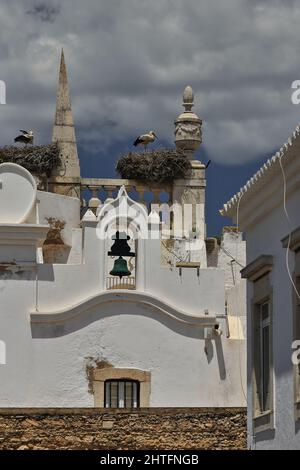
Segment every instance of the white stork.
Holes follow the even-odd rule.
[[[28,131],[24,130],[20,130],[20,131],[22,134],[16,137],[14,140],[16,143],[19,142],[26,144],[24,145],[31,144],[33,145],[34,134],[32,130]]]
[[[148,132],[150,133],[140,135],[135,141],[133,144],[134,146],[143,145],[146,152],[147,145],[150,143],[152,143],[158,138],[153,131]]]

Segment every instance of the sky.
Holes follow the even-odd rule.
[[[193,86],[195,97],[195,111],[203,120],[203,143],[196,156],[203,161],[213,160],[207,171],[207,209],[208,235],[220,233],[222,225],[231,223],[218,215],[218,210],[246,181],[256,170],[265,158],[270,157],[288,138],[299,122],[300,105],[291,104],[291,83],[300,78],[300,43],[299,39],[300,3],[294,0],[97,0],[48,0],[0,0],[0,79],[5,81],[7,89],[7,104],[0,106],[0,146],[11,144],[19,129],[34,129],[37,144],[49,143],[53,123],[60,49],[64,48],[70,83],[73,108],[83,177],[114,177],[114,166],[118,157],[132,148],[132,143],[137,135],[152,129],[160,136],[157,146],[174,146],[174,119],[181,113],[182,93],[186,85]]]

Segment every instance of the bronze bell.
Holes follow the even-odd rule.
[[[127,263],[127,261],[120,256],[119,258],[114,261],[114,265],[112,270],[110,271],[110,275],[119,277],[120,279],[125,276],[129,276],[132,274],[131,273],[128,268]]]
[[[130,238],[125,232],[121,232],[117,231],[115,235],[111,239],[115,240],[112,246],[110,251],[108,253],[109,256],[122,256],[135,257],[135,253],[130,251],[130,247],[128,244],[128,240],[130,240]]]

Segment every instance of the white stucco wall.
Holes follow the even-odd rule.
[[[293,314],[292,306],[293,288],[288,275],[285,258],[287,252],[282,246],[281,240],[291,231],[300,226],[300,213],[299,208],[300,194],[298,189],[287,201],[287,207],[291,222],[291,228],[286,219],[282,205],[278,206],[266,215],[256,224],[247,230],[246,238],[247,242],[247,260],[248,264],[262,254],[274,256],[274,264],[271,274],[271,281],[273,289],[273,344],[274,366],[274,405],[275,427],[274,432],[265,432],[253,438],[252,421],[252,386],[251,382],[252,360],[252,328],[250,315],[248,315],[248,323],[247,327],[248,335],[248,401],[249,445],[257,449],[300,449],[300,433],[299,428],[295,422],[294,407],[294,391],[293,368],[291,360],[292,351],[291,347],[293,339]],[[248,301],[247,311],[251,312],[252,285],[248,283],[247,295]],[[292,273],[294,268],[294,254],[290,252],[290,268]]]
[[[81,263],[82,253],[82,241],[80,225],[80,201],[78,198],[65,196],[41,191],[38,191],[37,198],[38,196],[37,215],[39,224],[48,224],[50,218],[51,218],[60,223],[64,224],[64,228],[61,231],[61,237],[64,244],[68,247],[67,256],[60,260],[59,254],[54,258],[55,262],[66,262],[69,264],[76,264]]]
[[[112,244],[111,239],[100,239],[97,227],[108,228],[107,214],[99,214],[98,222],[91,217],[79,224],[80,204],[78,199],[38,191],[38,204],[23,225],[0,226],[0,343],[6,350],[6,362],[0,358],[0,407],[94,407],[94,402],[86,367],[104,360],[116,368],[132,368],[151,372],[150,406],[199,407],[217,407],[244,406],[241,363],[244,359],[240,342],[226,337],[224,269],[206,268],[206,261],[199,270],[189,267],[180,268],[161,266],[161,239],[137,239],[136,278],[136,291],[106,290],[106,279],[109,271],[108,252]],[[60,222],[59,245],[70,246],[70,253],[65,263],[42,264],[41,247],[49,231],[49,217]],[[148,231],[148,213],[141,211],[143,226]],[[205,328],[211,328],[212,339],[205,338]],[[127,204],[135,204],[122,190]],[[50,245],[56,247],[53,232]]]
[[[238,351],[236,343],[226,339],[224,335],[214,337],[213,341],[203,340],[203,328],[183,324],[158,312],[154,308],[142,306],[136,303],[112,303],[90,309],[71,321],[32,325],[30,321],[29,312],[34,310],[35,289],[34,272],[31,277],[26,274],[27,280],[14,278],[0,283],[1,292],[5,299],[6,308],[1,310],[1,339],[5,341],[7,348],[7,364],[0,367],[1,388],[0,393],[0,406],[62,406],[94,406],[93,396],[89,394],[86,367],[91,358],[106,360],[115,367],[134,368],[151,371],[152,375],[150,406],[240,406],[244,404],[239,385],[239,372],[236,362]],[[225,330],[225,326],[221,321],[221,329]],[[16,287],[19,295],[15,296]]]
[[[178,268],[161,267],[160,239],[140,243],[138,247],[138,273],[142,280],[136,293],[145,295],[145,301],[133,300],[115,292],[113,300],[101,301],[104,290],[108,242],[97,239],[95,222],[84,223],[83,264],[39,265],[30,269],[4,270],[0,273],[1,306],[0,311],[0,340],[5,342],[7,349],[7,364],[0,367],[0,407],[51,407],[94,406],[93,395],[88,391],[89,387],[86,369],[91,360],[104,360],[119,368],[134,368],[150,371],[152,375],[150,406],[244,406],[239,362],[240,344],[227,338],[225,320],[216,318],[224,313],[225,296],[224,283],[224,272],[216,268],[201,269],[198,277],[196,269],[182,269],[181,276]],[[219,329],[223,334],[214,333],[212,340],[204,339],[204,329],[200,321],[214,321],[221,323]],[[32,317],[34,313],[39,314],[42,320],[34,324]]]
[[[243,235],[241,232],[237,233],[233,231],[231,232],[224,232],[222,238],[221,244],[219,249],[218,258],[218,267],[225,271],[225,290],[229,289],[235,285],[240,282],[241,278],[240,271],[246,264],[246,243],[243,239]]]

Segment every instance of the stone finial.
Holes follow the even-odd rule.
[[[187,86],[184,91],[183,94],[183,105],[185,109],[185,112],[191,112],[192,108],[194,105],[194,96],[192,88],[189,86]]]
[[[182,150],[186,152],[188,157],[192,160],[194,159],[194,153],[198,148],[202,141],[202,120],[192,110],[194,103],[194,96],[192,88],[188,85],[183,92],[183,104],[185,111],[181,114],[178,117],[175,121],[175,144],[177,149]]]

